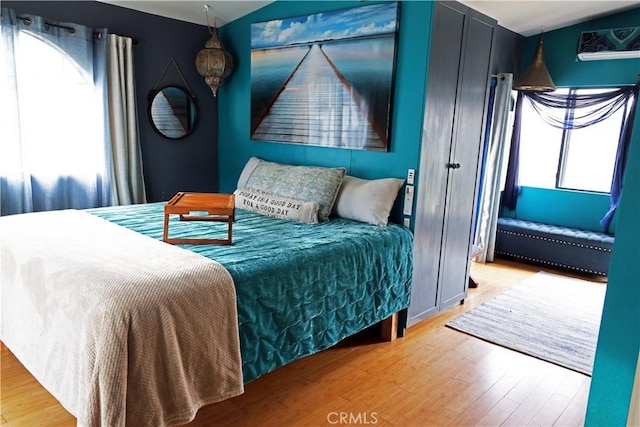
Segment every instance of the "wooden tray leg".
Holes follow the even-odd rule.
[[[168,232],[169,218],[169,214],[164,214],[164,218],[163,237],[163,241],[166,242],[167,242],[168,238]]]

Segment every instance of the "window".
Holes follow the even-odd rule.
[[[92,77],[87,75],[67,54],[55,46],[25,31],[20,31],[19,36],[19,49],[16,53],[17,82],[23,161],[33,177],[45,182],[54,182],[60,178],[73,177],[82,182],[95,182],[97,176],[104,174],[105,153],[98,99]]]
[[[523,186],[546,188],[558,188],[609,193],[611,185],[616,154],[622,126],[627,109],[622,107],[612,115],[599,123],[578,129],[565,130],[554,127],[543,120],[536,108],[543,114],[550,111],[550,107],[538,106],[534,107],[529,99],[525,98],[522,104],[522,123],[521,134],[519,184]],[[571,94],[586,95],[616,90],[617,89],[585,89],[565,88],[557,90],[555,94]],[[566,123],[578,115],[583,116],[596,108],[572,109],[569,104],[564,112]]]

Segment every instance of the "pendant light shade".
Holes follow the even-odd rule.
[[[543,53],[543,46],[542,35],[540,35],[536,51],[532,63],[522,76],[515,81],[513,85],[513,89],[519,91],[542,92],[548,92],[555,91],[556,87],[553,82],[544,62]]]

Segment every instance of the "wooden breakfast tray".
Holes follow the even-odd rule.
[[[213,244],[232,245],[232,226],[234,219],[235,196],[231,194],[204,193],[179,192],[164,206],[164,222],[163,241],[172,244]],[[176,214],[180,216],[180,221],[219,221],[228,223],[228,233],[226,239],[177,238],[169,238],[169,215]],[[208,215],[191,215],[192,212],[207,212]]]

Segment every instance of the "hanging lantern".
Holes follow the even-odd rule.
[[[513,89],[519,91],[546,92],[555,91],[556,87],[553,82],[544,62],[543,53],[543,48],[542,35],[540,35],[536,51],[532,63],[522,76],[514,82]]]
[[[205,43],[205,48],[198,52],[195,63],[198,73],[204,78],[205,82],[211,89],[214,95],[217,96],[217,88],[223,84],[225,79],[230,75],[233,70],[234,63],[233,58],[230,53],[225,50],[224,46],[218,37],[217,27],[215,27],[215,19],[213,31],[210,28],[211,38]],[[205,12],[208,11],[208,5],[205,5]],[[208,23],[208,13],[207,14],[207,25]]]

